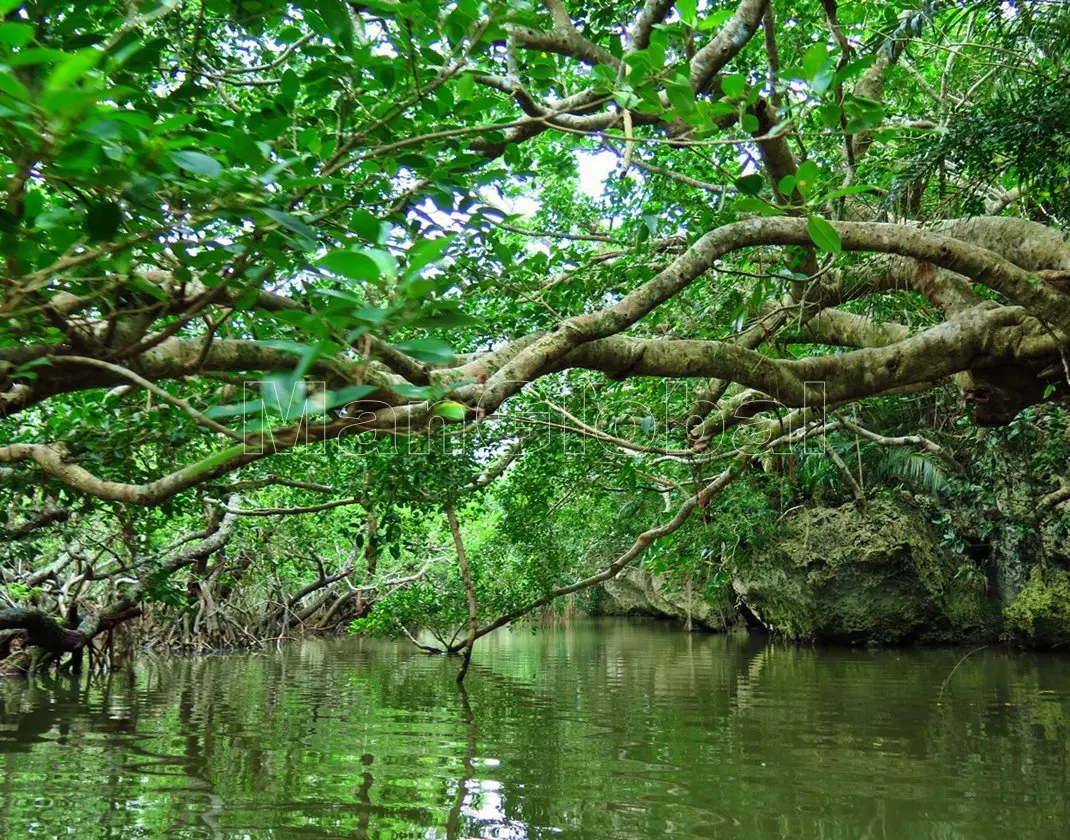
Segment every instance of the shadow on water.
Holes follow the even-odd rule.
[[[503,631],[480,645],[463,690],[453,681],[455,663],[395,643],[360,639],[314,641],[260,655],[140,660],[130,669],[91,678],[0,682],[0,748],[5,768],[0,800],[2,837],[365,838],[731,837],[736,838],[1064,838],[1070,827],[1070,658],[986,651],[914,650],[819,649],[779,645],[759,637],[690,635],[670,625],[622,620],[586,620],[551,629]]]

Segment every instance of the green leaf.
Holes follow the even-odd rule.
[[[324,409],[340,407],[359,400],[377,390],[376,386],[366,385],[354,385],[345,387],[340,389],[327,391],[324,396]]]
[[[847,122],[846,129],[848,133],[855,133],[874,128],[880,125],[884,118],[884,110],[881,103],[867,98],[851,95],[844,98],[844,110],[847,116]]]
[[[136,205],[140,205],[146,203],[160,186],[159,182],[154,178],[139,175],[135,175],[123,190],[123,197],[128,201]]]
[[[350,227],[352,231],[362,238],[371,243],[380,243],[381,224],[378,218],[366,210],[357,210],[353,215],[351,219]]]
[[[464,73],[458,77],[455,86],[455,92],[458,102],[470,102],[473,98],[475,83],[475,76],[470,73]]]
[[[823,126],[827,128],[834,129],[840,127],[841,111],[839,106],[833,103],[827,103],[816,110],[818,119]]]
[[[140,275],[131,274],[126,283],[127,288],[149,295],[163,302],[168,302],[170,298],[166,291],[158,285],[149,281]]]
[[[434,390],[427,386],[420,386],[403,383],[399,383],[390,385],[391,390],[401,397],[408,399],[427,399],[431,397]]]
[[[711,122],[717,118],[737,113],[737,107],[727,102],[721,100],[711,101],[704,100],[701,104],[703,107],[704,114]]]
[[[783,211],[776,206],[760,198],[754,197],[746,197],[736,200],[732,205],[735,210],[739,212],[753,212],[765,216],[776,216],[783,215]]]
[[[355,319],[376,326],[383,324],[389,316],[390,310],[383,308],[361,308],[353,310],[350,314]]]
[[[329,253],[318,262],[320,266],[335,274],[339,274],[352,280],[359,281],[377,282],[381,275],[380,268],[377,262],[365,252],[346,249],[338,249]]]
[[[256,344],[285,352],[292,353],[298,356],[303,356],[315,348],[315,345],[290,340],[278,339],[276,340],[265,340],[257,341]]]
[[[121,209],[117,203],[108,201],[99,203],[91,207],[86,216],[85,223],[86,230],[91,240],[96,241],[110,241],[118,231],[122,221]]]
[[[55,92],[63,90],[71,86],[96,65],[102,56],[102,52],[94,48],[88,48],[69,55],[54,68],[45,83],[46,92]]]
[[[811,187],[816,184],[820,176],[820,170],[816,163],[812,160],[807,160],[798,166],[796,174],[796,183],[799,190],[804,196],[808,196],[811,191]]]
[[[10,72],[6,70],[0,72],[0,90],[15,99],[25,102],[30,100],[30,94],[27,88]]]
[[[28,67],[37,64],[53,64],[66,58],[66,53],[61,49],[53,49],[46,47],[27,47],[4,59],[4,64],[10,67]]]
[[[21,377],[29,377],[34,368],[45,366],[50,366],[53,364],[52,360],[46,357],[39,357],[17,365],[8,375],[12,378]],[[37,375],[33,373],[33,378]]]
[[[738,190],[745,195],[754,196],[760,193],[765,182],[765,178],[761,175],[755,173],[736,179],[735,184]]]
[[[879,55],[875,52],[862,58],[851,61],[842,69],[837,72],[833,80],[835,84],[840,84],[855,76],[860,74],[874,63]]]
[[[836,67],[835,63],[831,58],[826,60],[823,65],[814,76],[811,83],[814,91],[819,95],[823,95],[831,86],[834,80]]]
[[[453,236],[446,236],[435,239],[423,239],[414,244],[407,253],[408,264],[406,274],[410,276],[418,272],[423,268],[441,259],[454,238]]]
[[[451,364],[455,355],[451,347],[439,339],[431,338],[409,340],[395,345],[397,349],[424,363],[433,364]]]
[[[263,208],[262,212],[271,219],[283,227],[307,240],[307,244],[311,247],[315,247],[316,237],[315,231],[298,218],[289,213],[269,208]]]
[[[223,167],[217,160],[203,153],[187,150],[171,152],[171,158],[176,165],[193,174],[214,178],[222,173]]]
[[[263,377],[260,388],[266,408],[280,415],[283,420],[292,420],[303,415],[308,408],[306,398],[306,387],[304,381],[296,378],[291,374],[270,374]]]
[[[815,43],[809,47],[804,56],[802,63],[802,68],[805,79],[812,80],[825,64],[828,58],[828,51],[825,43]]]
[[[699,31],[713,31],[721,29],[726,22],[732,17],[735,11],[732,7],[705,15],[698,25]]]
[[[0,44],[8,48],[20,48],[26,45],[34,37],[35,27],[29,24],[12,22],[0,24]]]
[[[320,15],[327,27],[332,39],[337,44],[347,51],[351,51],[353,46],[355,31],[354,20],[347,4],[340,0],[320,0],[314,4],[306,1],[300,5],[309,6]]]
[[[292,69],[287,69],[280,78],[280,92],[285,96],[295,99],[300,91],[300,78],[296,72]]]
[[[721,80],[721,87],[725,96],[731,99],[741,99],[746,88],[746,78],[742,75],[734,74],[725,76]]]
[[[454,422],[462,422],[466,419],[467,413],[467,409],[463,404],[453,401],[444,401],[435,404],[432,410],[432,414]]]
[[[665,88],[666,93],[674,110],[682,117],[686,117],[694,112],[696,108],[696,101],[694,92],[686,77],[681,75],[667,81]]]
[[[811,239],[818,248],[823,251],[836,254],[840,254],[842,245],[840,236],[836,229],[826,220],[819,216],[809,216],[807,220],[807,228]]]
[[[254,139],[244,130],[233,130],[228,139],[232,159],[253,167],[258,167],[264,163],[265,159],[264,152]]]
[[[479,323],[477,319],[460,310],[453,302],[438,302],[433,308],[418,313],[412,320],[412,325],[430,329],[440,329],[474,325]]]
[[[397,261],[391,252],[378,248],[367,248],[364,252],[377,263],[381,275],[387,279],[392,279],[396,277],[398,268]]]

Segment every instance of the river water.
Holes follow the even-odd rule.
[[[1070,657],[977,650],[910,650],[820,649],[774,644],[757,637],[691,635],[670,624],[609,619],[576,621],[564,626],[501,632],[479,643],[463,694],[454,685],[456,661],[419,653],[407,643],[354,639],[313,641],[265,654],[139,660],[126,671],[79,681],[0,681],[0,829],[3,837],[367,838],[845,838],[1065,838],[1070,831]]]

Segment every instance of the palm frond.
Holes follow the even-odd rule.
[[[946,489],[950,478],[946,466],[938,459],[930,455],[903,448],[872,447],[870,452],[878,457],[872,458],[871,467],[873,479],[879,479],[881,483],[899,481],[907,485],[912,489],[933,493]]]

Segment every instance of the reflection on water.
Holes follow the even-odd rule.
[[[365,640],[316,641],[262,655],[140,661],[103,679],[0,681],[0,750],[5,767],[0,799],[2,837],[197,838],[655,838],[1053,838],[1070,836],[1070,657],[1012,654],[990,647],[962,661],[963,650],[911,651],[830,650],[774,645],[753,637],[693,636],[666,624],[591,619],[550,630],[502,632],[480,644],[463,693],[454,686],[455,661],[426,656],[405,644]]]

